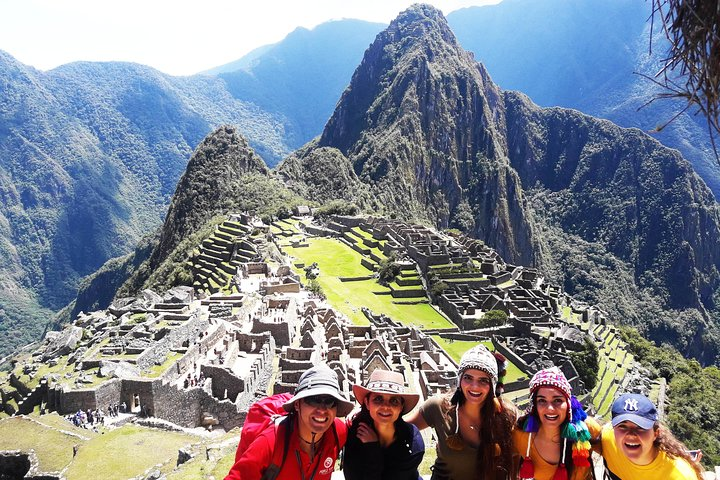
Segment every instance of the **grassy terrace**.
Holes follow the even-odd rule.
[[[183,433],[163,431],[127,424],[121,428],[110,431],[81,446],[76,456],[66,473],[67,480],[79,479],[98,478],[109,480],[115,479],[120,480],[135,477],[154,465],[164,463],[170,458],[173,468],[178,449],[183,447],[190,443],[197,441],[196,437]],[[111,452],[123,452],[124,454],[108,454]],[[72,457],[72,447],[68,452]]]
[[[463,353],[465,352],[477,344],[477,342],[471,341],[462,341],[456,340],[452,342],[437,335],[433,335],[433,339],[457,362],[459,363]],[[509,383],[517,380],[523,377],[528,377],[516,365],[508,361],[507,374],[506,372],[505,383]],[[491,341],[483,341],[485,342],[480,342],[492,351],[494,347]]]
[[[147,371],[143,372],[144,376],[151,378],[158,378],[173,364],[183,356],[183,354],[178,352],[169,352],[166,357],[165,361],[160,365],[154,365]]]
[[[283,247],[284,251],[306,266],[317,261],[321,272],[318,280],[330,304],[358,325],[367,325],[368,321],[360,310],[364,305],[377,314],[385,314],[397,321],[407,324],[416,324],[424,328],[451,328],[455,326],[435,310],[428,304],[404,304],[394,303],[389,289],[380,285],[374,280],[340,282],[339,277],[362,277],[373,273],[360,263],[363,256],[338,240],[327,238],[307,238],[309,247],[295,248],[288,246]],[[302,277],[305,273],[298,268],[298,272]],[[387,293],[387,295],[378,295],[372,292]]]
[[[0,421],[0,450],[18,450],[27,451],[34,449],[38,457],[39,467],[42,471],[53,472],[62,470],[73,461],[73,445],[84,443],[82,439],[74,436],[63,433],[23,417],[11,417]],[[87,438],[97,434],[90,431],[83,431],[82,435]],[[64,430],[72,430],[70,422],[64,422],[68,425]],[[90,474],[87,478],[102,478]],[[100,459],[106,459],[107,455],[100,455]]]

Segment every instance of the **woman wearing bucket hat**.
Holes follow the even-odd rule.
[[[564,374],[556,367],[538,371],[532,378],[529,385],[530,393],[530,403],[527,411],[518,421],[513,436],[516,452],[523,457],[519,475],[519,479],[552,480],[585,480],[592,476],[590,457],[590,440],[598,437],[601,429],[598,423],[588,417],[579,401],[572,394],[572,389]]]
[[[450,479],[454,480],[497,479],[512,478],[512,449],[511,432],[515,418],[515,408],[499,398],[498,379],[498,362],[502,362],[504,371],[504,357],[493,355],[484,345],[477,345],[466,352],[461,358],[458,375],[458,387],[452,395],[436,395],[425,401],[420,408],[407,415],[406,420],[421,429],[433,427],[437,438],[437,458],[432,468],[432,480]]]
[[[281,406],[288,415],[273,419],[253,438],[245,449],[241,452],[242,439],[236,455],[236,461],[225,480],[301,480],[305,479],[330,480],[337,457],[345,442],[347,435],[347,428],[345,422],[335,417],[343,417],[352,411],[354,405],[341,394],[337,374],[326,365],[322,364],[309,369],[301,375],[293,396]]]
[[[362,409],[350,424],[343,463],[343,468],[346,480],[419,480],[418,467],[423,457],[425,448],[422,437],[417,427],[404,421],[401,415],[410,412],[418,402],[419,395],[406,392],[404,378],[401,373],[376,369],[371,374],[365,386],[353,385],[353,392]]]
[[[602,429],[600,448],[608,477],[613,480],[632,480],[636,479],[651,480],[682,480],[687,479],[698,480],[702,478],[702,470],[698,463],[693,461],[684,445],[674,437],[668,429],[659,422],[656,406],[642,394],[624,394],[614,401],[612,408],[612,421]]]

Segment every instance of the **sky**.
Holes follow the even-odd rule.
[[[419,0],[121,0],[0,0],[0,48],[25,64],[44,71],[73,61],[130,61],[150,66],[170,75],[190,75],[237,60],[257,47],[278,42],[299,26],[311,29],[326,21],[349,18],[388,23],[400,12]],[[425,1],[440,9],[445,15],[464,7],[498,3],[499,0],[433,0]]]

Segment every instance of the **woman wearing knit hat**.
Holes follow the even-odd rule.
[[[659,421],[656,407],[648,398],[640,394],[624,394],[614,401],[612,408],[612,422],[603,428],[599,447],[602,453],[608,478],[615,480],[631,480],[635,479],[652,480],[699,480],[703,477],[700,465],[691,458],[685,446],[672,435]]]
[[[431,427],[435,430],[437,441],[437,458],[433,467],[432,480],[473,480],[477,479],[490,480],[512,478],[512,447],[511,432],[515,417],[514,407],[499,399],[498,382],[498,362],[504,362],[504,358],[495,356],[484,345],[477,345],[464,354],[459,365],[458,386],[452,395],[437,395],[425,401],[420,408],[406,416],[406,420],[421,429]]]
[[[572,389],[564,374],[556,367],[537,371],[530,382],[530,404],[526,413],[518,421],[517,428],[512,432],[516,451],[523,457],[519,479],[552,480],[583,480],[591,477],[592,473],[590,458],[590,438],[597,438],[601,429],[598,423],[588,417],[578,400],[572,394]]]
[[[353,392],[362,409],[355,417],[350,425],[345,450],[343,471],[346,480],[416,480],[420,478],[418,468],[424,454],[425,448],[422,436],[415,426],[404,421],[401,416],[414,408],[419,399],[419,395],[406,392],[403,374],[380,369],[376,369],[371,374],[366,385],[353,385]]]

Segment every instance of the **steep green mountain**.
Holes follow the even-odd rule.
[[[662,100],[643,107],[660,88],[635,72],[651,76],[660,70],[667,44],[657,22],[651,43],[651,3],[628,0],[605,1],[601,0],[576,1],[556,0],[505,0],[497,5],[465,8],[449,14],[447,19],[463,47],[474,52],[476,59],[484,64],[492,74],[494,81],[504,89],[522,91],[540,106],[562,106],[576,109],[592,115],[608,119],[621,126],[651,131],[673,118],[685,106],[678,102]],[[716,195],[720,194],[720,168],[713,153],[707,126],[702,116],[697,116],[692,109],[679,117],[661,132],[651,135],[667,145],[679,149]]]
[[[146,67],[127,64],[72,64],[47,72],[40,72],[20,64],[5,54],[0,54],[0,180],[3,200],[0,204],[0,244],[4,254],[0,272],[6,280],[0,286],[0,308],[3,312],[0,331],[11,334],[9,342],[3,342],[0,354],[29,340],[22,332],[30,331],[35,338],[48,321],[37,321],[67,303],[75,294],[80,278],[94,271],[108,259],[131,251],[141,235],[156,227],[192,149],[217,121],[222,120],[274,132],[268,116],[250,114],[251,108],[226,94],[213,99],[221,85],[218,79],[174,79]],[[263,147],[269,151],[275,148],[272,138]]]
[[[256,152],[272,165],[317,134],[347,82],[363,50],[380,27],[364,22],[348,21],[310,31],[298,31],[271,49],[246,72],[256,84],[241,88],[242,81],[216,76],[171,77],[145,66],[123,63],[72,63],[44,73],[23,65],[0,50],[0,258],[0,327],[0,334],[8,334],[10,340],[0,345],[0,355],[39,336],[52,314],[75,296],[81,278],[98,269],[108,259],[129,253],[140,238],[158,227],[193,148],[218,125],[233,124],[242,131]],[[277,93],[294,80],[302,80],[304,92]],[[315,130],[303,126],[310,111],[317,117]],[[340,38],[340,28],[347,34],[343,41],[324,42],[328,34]],[[298,102],[288,107],[286,103],[297,93]],[[332,46],[316,51],[317,44]],[[313,51],[314,64],[308,58]]]
[[[706,362],[716,361],[717,324],[712,321],[720,258],[720,212],[709,189],[676,150],[668,149],[638,130],[628,130],[569,109],[542,109],[521,94],[499,90],[480,63],[460,47],[441,13],[428,5],[416,5],[401,14],[370,46],[319,139],[304,148],[279,166],[279,172],[293,181],[294,188],[315,199],[311,186],[299,187],[298,173],[312,166],[311,158],[332,155],[338,165],[351,164],[353,171],[334,196],[347,199],[345,188],[360,183],[365,184],[382,210],[444,227],[454,225],[486,241],[511,262],[537,265],[569,289],[601,304],[615,319],[642,326],[656,341],[668,340]],[[316,169],[312,177],[315,184],[332,185],[336,175],[322,177],[322,169]],[[609,274],[598,282],[599,271]]]
[[[233,126],[221,126],[205,138],[196,149],[177,187],[164,223],[155,238],[140,245],[132,255],[111,261],[84,283],[70,313],[70,319],[80,311],[98,307],[105,308],[115,295],[120,296],[136,293],[145,288],[161,289],[180,284],[191,284],[186,262],[191,251],[206,237],[217,222],[216,217],[231,212],[253,211],[260,215],[270,215],[306,201],[290,191],[273,176],[261,158],[257,156],[244,137]]]

